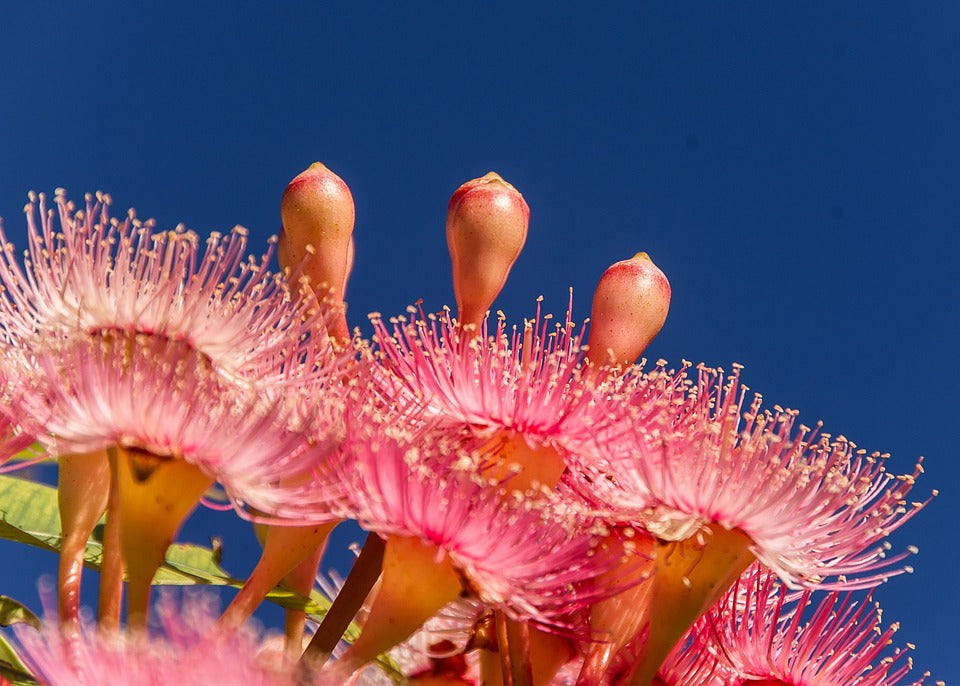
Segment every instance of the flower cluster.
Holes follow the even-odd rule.
[[[109,217],[110,196],[88,196],[80,211],[58,190],[51,209],[43,195],[29,197],[27,251],[22,261],[3,233],[0,266],[0,459],[20,464],[26,448],[57,461],[61,529],[57,611],[40,634],[17,628],[23,667],[44,683],[297,683],[378,683],[375,664],[388,664],[392,679],[414,684],[595,685],[906,684],[910,661],[888,647],[894,628],[882,630],[874,605],[856,594],[906,570],[903,551],[888,556],[886,538],[924,505],[907,499],[918,473],[891,475],[882,456],[798,424],[796,412],[766,408],[741,385],[740,371],[634,363],[665,322],[671,293],[667,279],[644,252],[609,267],[596,287],[589,326],[573,322],[572,305],[557,323],[538,306],[533,318],[515,326],[488,313],[526,239],[530,211],[519,192],[493,172],[460,186],[449,202],[447,225],[457,311],[426,312],[422,305],[390,319],[374,313],[371,340],[348,328],[344,299],[353,259],[353,201],[346,183],[318,162],[291,181],[282,200],[277,272],[269,268],[274,245],[259,259],[248,255],[246,230],[202,237],[181,227],[162,232],[130,211],[123,221]],[[260,562],[222,614],[163,599],[151,634],[150,591],[184,520],[214,485],[224,490],[236,511],[257,526],[263,546]],[[271,649],[245,627],[249,617],[277,584],[309,596],[330,530],[349,519],[370,533],[324,618],[302,604],[289,606],[282,647]],[[97,631],[80,618],[79,591],[88,541],[105,515]]]

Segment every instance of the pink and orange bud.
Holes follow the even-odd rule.
[[[345,182],[321,163],[315,162],[291,181],[284,192],[281,203],[282,230],[279,241],[278,256],[281,266],[295,273],[299,268],[318,298],[327,298],[335,303],[342,303],[346,283],[352,263],[352,234],[355,218],[355,210],[352,195]],[[345,318],[342,314],[335,320],[333,335],[342,340],[350,338]]]
[[[452,262],[454,289],[461,323],[479,326],[485,314],[502,288],[512,266],[519,255],[526,238],[530,212],[521,194],[493,171],[461,185],[453,195],[449,203],[446,224],[447,240]]]
[[[670,304],[671,288],[666,277],[645,252],[640,252],[630,259],[615,263],[605,271],[596,288],[592,306],[588,358],[594,365],[609,364],[620,366],[632,364],[660,331],[665,321]]]

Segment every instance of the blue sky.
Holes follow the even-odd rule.
[[[951,376],[958,344],[956,257],[960,224],[960,7],[944,3],[702,3],[546,4],[522,9],[506,3],[355,4],[350,8],[325,9],[317,3],[149,3],[134,10],[117,3],[6,4],[0,17],[0,211],[10,238],[22,244],[26,192],[65,187],[75,199],[96,188],[112,193],[118,213],[132,205],[164,227],[181,222],[200,232],[247,225],[257,251],[279,227],[279,198],[288,180],[317,159],[346,179],[357,203],[357,259],[348,294],[350,323],[366,327],[366,312],[398,313],[420,298],[429,310],[453,302],[443,224],[447,199],[460,183],[494,169],[522,190],[532,210],[529,240],[497,305],[515,322],[532,313],[537,295],[559,315],[573,286],[575,318],[587,317],[593,287],[607,265],[645,249],[672,281],[673,300],[667,325],[648,351],[652,358],[745,364],[744,380],[770,403],[797,408],[808,425],[818,420],[867,449],[891,452],[890,469],[907,473],[920,454],[927,458],[917,497],[937,487],[942,495],[893,539],[896,548],[918,544],[914,575],[894,579],[876,592],[888,620],[902,623],[898,640],[916,642],[916,665],[947,681],[957,676],[950,623],[960,611],[954,586],[958,468],[954,432],[960,397]],[[0,592],[31,602],[38,570],[55,571],[52,555],[24,555],[29,570],[3,563]],[[22,551],[0,543],[0,560]]]

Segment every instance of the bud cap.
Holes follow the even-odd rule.
[[[279,239],[278,258],[282,267],[296,274],[299,269],[318,298],[328,298],[335,303],[342,304],[344,290],[352,261],[351,246],[355,215],[353,198],[345,182],[320,162],[315,162],[291,181],[284,192],[281,203],[281,217],[283,228]],[[341,315],[335,325],[335,335],[349,337],[345,317]]]
[[[604,272],[595,291],[592,308],[588,358],[593,364],[612,364],[619,366],[632,364],[646,348],[663,326],[669,308],[671,289],[666,277],[645,252],[639,252],[633,258],[615,263]]]
[[[511,268],[521,251],[526,238],[530,212],[521,194],[493,171],[480,178],[469,181],[458,188],[451,198],[448,208],[446,227],[447,240],[452,262],[454,289],[461,323],[479,325],[503,286]]]

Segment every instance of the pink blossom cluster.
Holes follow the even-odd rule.
[[[519,192],[493,172],[465,184],[452,196],[446,220],[457,308],[431,312],[420,305],[390,319],[374,313],[370,340],[347,326],[344,299],[353,258],[353,201],[346,183],[318,162],[293,180],[282,198],[278,272],[269,269],[274,243],[261,258],[249,256],[246,230],[202,237],[181,227],[162,232],[130,211],[122,221],[109,217],[110,196],[89,196],[79,210],[58,190],[52,208],[43,195],[29,197],[27,250],[22,258],[0,232],[1,459],[32,451],[57,460],[62,533],[57,611],[40,634],[18,630],[24,662],[41,683],[379,683],[377,660],[393,662],[390,678],[412,684],[744,686],[911,684],[907,651],[889,647],[895,627],[883,628],[871,597],[857,594],[907,570],[906,551],[888,552],[887,536],[923,507],[908,498],[921,464],[910,475],[887,472],[883,456],[799,423],[797,414],[748,395],[739,370],[635,362],[667,319],[670,283],[644,252],[609,267],[599,281],[588,326],[541,312],[515,326],[489,311],[526,239],[530,211]],[[150,633],[151,583],[183,521],[215,483],[261,532],[263,555],[241,592],[219,616],[165,599]],[[268,650],[244,624],[269,591],[281,583],[304,595],[311,590],[330,530],[350,519],[369,532],[364,548],[322,623],[306,625],[303,611],[289,610],[282,647]],[[97,628],[83,622],[78,598],[86,541],[106,516]],[[340,642],[351,619],[360,629],[347,646]]]

